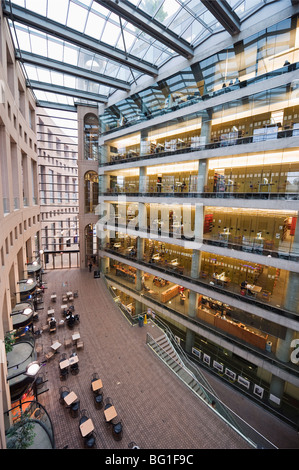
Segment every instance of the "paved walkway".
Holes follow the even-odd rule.
[[[35,326],[39,327],[46,323],[48,306],[54,307],[56,320],[61,318],[61,297],[63,292],[78,290],[80,295],[74,302],[75,310],[80,316],[79,332],[84,342],[84,349],[78,352],[80,371],[77,376],[69,375],[65,382],[60,381],[58,364],[60,353],[70,353],[72,348],[62,347],[50,362],[43,368],[48,382],[48,391],[39,396],[39,401],[47,408],[54,426],[56,448],[81,449],[83,442],[78,427],[79,418],[72,418],[68,410],[59,404],[59,387],[67,386],[77,394],[80,399],[81,409],[85,409],[94,422],[98,449],[127,449],[130,442],[135,441],[142,449],[248,449],[247,443],[220,420],[213,410],[199,400],[153,353],[146,345],[145,340],[147,331],[154,333],[156,328],[150,323],[141,328],[137,326],[132,327],[120,313],[105,286],[103,279],[94,279],[93,274],[79,269],[49,271],[44,278],[48,288],[44,295],[44,310],[39,312],[40,321]],[[246,410],[245,417],[252,420],[251,425],[256,428],[279,448],[299,448],[298,436],[296,432],[213,378],[213,384],[222,400],[230,405],[232,401],[240,414]],[[103,382],[104,397],[111,397],[124,426],[123,440],[117,442],[113,440],[111,433],[105,426],[103,410],[96,410],[93,404],[93,398],[90,386],[91,376],[94,371],[98,373]],[[43,353],[47,353],[54,337],[63,343],[65,338],[70,338],[72,333],[66,326],[59,329],[53,338],[47,331],[42,334]],[[50,296],[54,290],[57,295],[57,303],[50,303]]]

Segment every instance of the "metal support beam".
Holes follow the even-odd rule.
[[[135,57],[120,50],[114,48],[102,42],[96,40],[86,35],[80,33],[73,29],[37,14],[17,5],[11,4],[7,0],[3,2],[3,14],[8,17],[13,21],[18,22],[32,28],[38,30],[72,44],[83,49],[105,57],[117,63],[145,74],[155,77],[158,75],[158,68],[151,64]]]
[[[224,0],[201,0],[202,4],[203,4],[232,36],[238,34],[240,31],[240,21],[238,17],[231,8],[229,4]]]
[[[65,111],[75,112],[77,111],[77,107],[75,106],[68,105],[52,102],[44,101],[40,100],[42,101],[37,101],[36,105],[39,107],[44,108],[60,110]]]
[[[130,85],[124,81],[111,78],[102,74],[97,73],[92,71],[68,64],[52,59],[48,58],[35,54],[24,51],[16,50],[16,59],[21,61],[22,63],[26,63],[51,70],[56,71],[94,82],[100,84],[111,87],[126,91],[130,91]]]
[[[187,42],[152,18],[151,16],[140,10],[135,8],[131,3],[124,0],[120,1],[110,0],[95,0],[95,3],[98,3],[135,26],[171,49],[181,55],[187,58],[192,58],[194,54],[193,48]]]
[[[33,80],[27,80],[27,86],[37,90],[41,90],[47,92],[65,95],[86,100],[103,103],[107,103],[107,98],[108,97],[91,92],[80,90],[75,89],[62,86],[54,85],[47,83],[37,81]]]

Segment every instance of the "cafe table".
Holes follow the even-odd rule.
[[[71,392],[67,395],[64,398],[65,403],[69,406],[76,400],[77,400],[77,396],[73,391]]]
[[[262,288],[262,287],[254,285],[247,284],[246,287],[247,291],[249,291],[256,296],[257,294],[261,292]]]
[[[58,341],[54,342],[51,346],[51,347],[55,352],[61,347],[61,343]]]
[[[79,359],[77,355],[70,357],[68,361],[70,366],[71,365],[72,365],[79,362]]]
[[[80,333],[74,333],[76,334],[72,335],[72,340],[74,341],[78,341],[76,340],[80,339]]]
[[[92,390],[95,391],[100,390],[103,386],[101,379],[98,379],[92,382]]]
[[[111,420],[117,416],[117,414],[116,410],[114,406],[110,406],[110,407],[104,410],[105,417],[107,422],[111,421]]]
[[[94,429],[94,425],[92,420],[90,418],[88,419],[80,425],[80,430],[82,437],[84,437],[91,433]]]
[[[50,309],[50,311],[49,309],[47,313],[48,315],[49,316],[53,316],[55,312],[55,310],[54,309]]]
[[[69,365],[69,360],[67,359],[65,360],[64,360],[59,363],[60,369],[63,369],[68,367]]]

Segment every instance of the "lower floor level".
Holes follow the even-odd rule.
[[[39,400],[46,408],[54,425],[56,448],[82,448],[82,441],[78,426],[78,418],[73,418],[70,414],[59,402],[59,390],[61,386],[66,386],[77,394],[80,400],[80,407],[87,410],[95,425],[97,449],[128,449],[128,444],[134,440],[142,449],[192,448],[197,449],[244,448],[244,443],[218,418],[213,409],[202,402],[146,347],[146,334],[154,332],[153,324],[150,320],[140,328],[138,324],[133,327],[123,315],[106,286],[104,277],[96,278],[88,268],[82,269],[55,269],[47,271],[47,289],[44,295],[43,310],[39,311],[39,321],[36,325],[37,329],[46,322],[48,307],[53,307],[58,318],[61,314],[60,298],[65,290],[78,291],[78,298],[74,299],[75,312],[81,316],[78,328],[85,347],[78,352],[79,360],[79,373],[75,375],[70,374],[65,381],[61,381],[59,375],[59,360],[62,353],[70,354],[72,349],[63,346],[43,368],[47,384],[48,391],[38,396]],[[235,389],[218,375],[213,374],[211,369],[201,366],[202,371],[214,389],[219,399],[278,448],[299,448],[299,442],[296,429],[278,418],[242,393]],[[105,426],[103,410],[98,410],[94,407],[90,383],[91,377],[94,372],[99,374],[103,383],[104,397],[111,397],[124,426],[124,433],[121,442],[114,441],[109,430]],[[49,332],[44,332],[38,341],[43,347],[43,353],[47,352],[54,339]],[[65,326],[57,330],[56,336],[62,344],[73,333]],[[51,292],[56,291],[57,297],[56,303],[51,302]],[[177,335],[181,333],[176,329]]]

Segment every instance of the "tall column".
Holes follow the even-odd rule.
[[[203,193],[206,183],[207,179],[208,167],[208,163],[206,159],[202,160],[199,160],[198,164],[198,168],[197,187],[197,193]]]
[[[298,256],[299,256],[299,213],[297,213],[297,219],[295,231],[294,238],[293,236],[292,252]]]
[[[285,291],[285,295],[284,304],[285,309],[295,313],[299,313],[299,273],[291,272],[289,272],[288,275],[287,286]]]
[[[203,239],[204,219],[204,209],[203,204],[197,203],[195,205],[195,212],[194,233],[194,241],[198,243],[202,243]]]
[[[148,153],[147,150],[148,133],[147,129],[142,129],[140,133],[140,156],[144,155]]]
[[[139,231],[147,231],[147,211],[146,204],[144,203],[138,203],[138,217]]]
[[[201,126],[201,145],[205,145],[209,143],[211,140],[211,127],[212,111],[210,110],[207,110],[203,111]]]
[[[198,298],[198,294],[193,291],[189,291],[189,299],[188,316],[191,318],[195,318],[197,314]],[[200,262],[201,252],[198,250],[193,250],[191,268],[191,278],[197,278],[199,274]],[[195,335],[193,331],[192,331],[187,328],[186,333],[186,351],[190,354],[194,343],[194,339]]]
[[[199,294],[193,291],[189,291],[189,302],[188,313],[188,317],[193,318],[197,317],[197,312],[198,300]],[[191,353],[194,343],[195,333],[191,330],[187,328],[186,333],[186,351],[187,353]]]
[[[286,363],[290,361],[291,347],[291,343],[295,335],[294,331],[290,329],[286,329],[286,335],[284,339],[279,339],[277,343],[276,353],[276,357],[281,361]],[[283,396],[285,384],[285,381],[279,377],[272,375],[270,386],[270,396],[269,400],[273,406],[280,407],[280,401]],[[272,394],[274,399],[270,399]]]
[[[145,167],[140,167],[139,170],[139,193],[145,193],[146,191],[146,172],[147,168]]]

